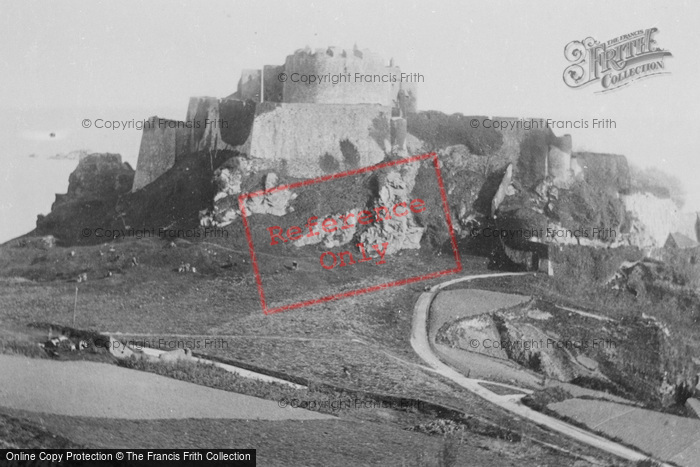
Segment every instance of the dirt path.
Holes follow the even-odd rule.
[[[648,456],[619,444],[526,407],[520,403],[521,395],[509,395],[499,396],[479,384],[480,380],[466,377],[441,361],[434,353],[429,341],[427,329],[430,305],[439,291],[455,283],[477,279],[515,275],[520,273],[497,273],[491,274],[468,276],[461,277],[444,282],[433,287],[427,292],[421,294],[414,307],[411,344],[417,354],[439,374],[450,379],[464,388],[497,405],[517,415],[571,437],[575,439],[623,458],[634,461],[645,460]]]
[[[0,406],[16,409],[62,415],[126,419],[165,419],[202,418],[260,420],[297,420],[336,419],[331,416],[306,410],[290,408],[280,408],[277,402],[202,386],[140,371],[127,369],[107,364],[82,361],[69,361],[65,362],[6,355],[0,355]]]

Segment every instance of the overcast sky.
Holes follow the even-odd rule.
[[[155,114],[184,120],[189,96],[201,95],[224,97],[234,92],[241,69],[281,63],[297,48],[334,46],[369,48],[388,59],[393,57],[403,71],[422,73],[426,81],[418,86],[418,109],[514,117],[533,116],[564,120],[612,118],[618,129],[555,130],[556,134],[573,133],[574,148],[625,154],[631,162],[644,166],[657,166],[681,178],[688,193],[687,209],[700,210],[700,190],[697,184],[700,111],[699,77],[700,7],[697,2],[581,2],[543,1],[459,2],[363,1],[321,2],[229,1],[189,2],[181,1],[115,2],[79,1],[43,2],[1,0],[0,5],[0,157],[0,242],[32,229],[37,214],[49,212],[54,192],[64,192],[75,161],[48,161],[42,157],[78,149],[118,153],[135,166],[140,137],[137,130],[115,131],[81,128],[82,118],[142,119]],[[670,74],[643,80],[615,93],[595,94],[599,84],[576,90],[565,86],[561,76],[568,63],[562,54],[567,43],[589,37],[602,41],[656,26],[656,44],[674,54],[665,61]],[[26,157],[34,152],[40,159]]]

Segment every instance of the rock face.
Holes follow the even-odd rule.
[[[295,246],[300,247],[310,245],[322,244],[325,249],[329,249],[352,242],[357,232],[357,225],[353,224],[350,228],[344,229],[338,229],[332,232],[320,231],[319,235],[310,237],[306,236],[302,237],[299,241],[295,242]],[[342,217],[352,213],[352,218],[357,219],[360,212],[358,208],[345,213],[328,216],[318,220],[320,225],[327,219],[334,219],[337,225],[343,225]]]
[[[631,221],[629,243],[640,248],[653,248],[662,247],[666,241],[670,233],[679,232],[696,241],[696,215],[689,215],[682,213],[671,199],[662,199],[648,193],[633,193],[622,197],[626,210],[631,214]]]
[[[241,216],[238,197],[243,191],[243,185],[244,181],[249,184],[256,179],[263,182],[259,189],[270,190],[279,184],[277,174],[269,169],[279,167],[277,164],[264,161],[234,157],[228,161],[220,168],[215,171],[214,179],[217,192],[214,199],[214,209],[200,212],[200,225],[207,227],[223,227],[230,224]],[[271,214],[277,216],[281,216],[292,211],[290,204],[298,195],[290,190],[281,190],[276,192],[247,199],[245,204],[248,215],[259,214]],[[261,171],[265,175],[260,175]]]
[[[128,163],[123,163],[120,155],[106,153],[104,154],[91,154],[81,158],[75,171],[71,173],[66,198],[71,200],[82,199],[100,199],[116,197],[128,192],[131,188],[134,177],[134,171]]]
[[[412,212],[408,211],[408,215],[401,217],[393,217],[382,222],[374,223],[360,234],[360,241],[367,245],[388,243],[387,254],[392,254],[405,249],[419,249],[422,236],[425,228],[418,225]],[[416,164],[404,164],[380,176],[378,196],[370,207],[373,210],[384,206],[388,211],[395,205],[402,202],[410,203],[417,173],[420,167]]]
[[[455,233],[462,238],[468,237],[472,229],[476,229],[485,224],[490,215],[490,207],[501,180],[489,179],[488,174],[489,166],[493,171],[499,168],[490,165],[494,162],[483,156],[473,155],[465,145],[454,145],[446,148],[438,152],[446,193],[454,222]]]
[[[471,351],[497,358],[504,359],[508,359],[508,356],[500,344],[502,340],[498,330],[490,315],[486,314],[474,317],[458,320],[454,322],[445,324],[438,332],[436,336],[436,343],[445,345],[467,351]],[[470,340],[476,339],[480,344],[479,346],[470,345]]]
[[[454,348],[515,362],[528,369],[552,379],[615,393],[654,405],[666,406],[685,401],[698,381],[696,364],[686,355],[680,354],[667,329],[653,318],[645,317],[615,321],[602,321],[568,312],[545,302],[534,300],[520,308],[493,312],[445,323],[436,334],[436,342]]]
[[[249,215],[256,214],[269,214],[277,216],[282,216],[293,210],[289,203],[298,196],[297,194],[289,190],[281,190],[263,195],[246,199],[245,204],[246,211]],[[277,186],[278,178],[274,172],[270,172],[264,176],[264,187],[265,191],[271,190]]]
[[[509,164],[503,177],[496,193],[493,198],[491,205],[491,216],[494,216],[498,208],[503,201],[506,197],[514,194],[515,190],[512,184],[513,167],[512,164]]]
[[[81,158],[75,171],[70,174],[67,194],[57,194],[50,213],[46,216],[38,215],[36,234],[53,234],[60,242],[69,243],[80,241],[96,241],[95,236],[84,237],[81,233],[82,229],[109,228],[113,226],[117,215],[115,208],[120,197],[130,192],[135,173],[128,163],[123,163],[119,154],[92,154]]]

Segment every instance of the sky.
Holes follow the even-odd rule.
[[[76,161],[47,159],[54,155],[79,150],[119,153],[135,168],[141,135],[137,130],[84,129],[82,119],[144,119],[153,115],[184,120],[189,96],[225,97],[235,91],[241,69],[284,63],[286,56],[307,45],[313,48],[331,46],[368,48],[399,65],[405,72],[422,74],[425,81],[418,86],[418,109],[473,115],[550,118],[556,120],[613,119],[616,129],[554,130],[556,134],[572,133],[574,149],[623,154],[635,165],[658,167],[682,179],[687,195],[686,210],[700,210],[700,189],[697,184],[700,110],[700,60],[697,48],[700,38],[700,3],[648,1],[529,1],[454,2],[396,1],[160,1],[137,2],[65,1],[0,1],[0,243],[33,229],[37,214],[48,213],[56,193],[64,193]],[[563,49],[569,42],[590,37],[604,41],[651,26],[657,28],[656,44],[674,55],[666,60],[668,74],[639,81],[614,93],[596,94],[600,84],[574,90],[565,85],[561,76],[568,65]]]

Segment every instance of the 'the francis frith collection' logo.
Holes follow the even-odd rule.
[[[669,73],[666,69],[664,58],[673,56],[670,52],[658,47],[654,38],[657,28],[649,28],[620,36],[604,42],[600,42],[590,37],[580,41],[573,41],[566,45],[564,52],[566,59],[571,63],[564,71],[563,78],[566,85],[572,88],[580,88],[599,81],[603,89],[597,92],[606,92],[621,88],[643,78]]]

